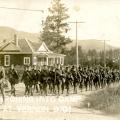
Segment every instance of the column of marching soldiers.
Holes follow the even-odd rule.
[[[11,95],[16,95],[15,90],[15,85],[19,83],[19,82],[23,82],[25,86],[25,91],[24,95],[29,96],[33,96],[35,92],[39,93],[41,95],[45,95],[47,96],[48,94],[57,95],[64,94],[68,95],[72,93],[76,93],[79,91],[83,92],[81,91],[95,90],[106,87],[107,86],[114,85],[115,83],[119,83],[120,71],[116,69],[104,68],[100,66],[90,67],[83,67],[79,66],[77,69],[74,65],[72,66],[64,66],[56,65],[56,67],[52,66],[48,66],[44,65],[42,68],[38,68],[35,66],[25,66],[25,68],[23,72],[22,71],[22,76],[19,81],[19,76],[13,64],[9,70],[8,70],[7,74],[11,87]]]

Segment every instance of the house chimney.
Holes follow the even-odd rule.
[[[6,43],[7,40],[5,39],[4,38],[3,43]]]
[[[14,34],[14,41],[17,47],[18,47],[18,39],[16,34]]]

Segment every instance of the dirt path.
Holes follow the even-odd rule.
[[[89,109],[84,109],[80,108],[80,105],[84,99],[86,93],[79,94],[77,95],[73,94],[69,96],[67,96],[63,95],[59,97],[53,96],[46,96],[48,97],[41,96],[27,97],[20,96],[21,94],[18,90],[19,97],[13,97],[7,96],[6,98],[6,102],[4,105],[0,105],[0,120],[120,120],[116,117],[108,116],[101,112]],[[1,97],[0,99],[1,101]],[[19,87],[20,89],[20,86]]]

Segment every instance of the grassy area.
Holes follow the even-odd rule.
[[[84,104],[82,105],[85,107],[89,107],[96,110],[100,110],[106,113],[111,114],[119,114],[120,112],[120,86],[116,87],[112,87],[106,88],[104,89],[89,95],[87,97],[85,100]]]

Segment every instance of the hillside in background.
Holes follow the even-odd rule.
[[[14,34],[17,34],[17,36],[19,39],[23,39],[26,38],[31,41],[34,42],[38,42],[39,40],[40,34],[38,33],[29,33],[21,31],[18,31],[12,28],[8,27],[2,27],[1,25],[0,30],[0,44],[3,40],[10,41],[14,39]],[[87,50],[91,49],[102,50],[104,49],[104,42],[103,42],[99,40],[94,40],[91,39],[87,40],[78,40],[78,45],[79,45],[81,46],[83,50]],[[76,41],[74,40],[73,39],[72,43],[68,44],[67,47],[69,50],[72,46],[73,48],[76,44]],[[106,50],[111,49],[115,49],[115,47],[111,46],[106,43]]]
[[[90,39],[86,39],[88,40],[78,40],[78,45],[82,47],[82,49],[88,51],[90,49],[94,49],[99,51],[104,50],[104,41],[100,40]],[[66,46],[70,49],[72,47],[76,46],[76,42],[77,41],[73,40],[74,41]],[[114,49],[116,48],[106,43],[105,46],[106,50],[113,49]]]
[[[12,28],[8,27],[0,27],[0,44],[3,40],[10,41],[14,39],[14,34],[17,34],[17,37],[20,39],[24,39],[25,38],[32,41],[37,42],[39,41],[40,34],[34,33],[29,33],[21,31],[18,31]]]

